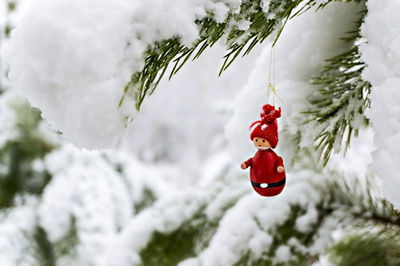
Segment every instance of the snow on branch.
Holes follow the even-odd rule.
[[[24,91],[31,103],[42,111],[42,116],[48,120],[56,130],[62,132],[65,137],[76,145],[91,148],[109,147],[114,145],[125,130],[135,113],[135,107],[139,108],[145,97],[154,91],[160,79],[170,63],[175,59],[175,66],[170,74],[175,74],[192,55],[196,58],[207,48],[225,36],[229,48],[222,70],[226,69],[240,53],[247,54],[257,43],[261,42],[276,29],[281,29],[284,23],[305,0],[269,1],[230,0],[220,1],[213,0],[167,1],[154,0],[148,1],[135,1],[119,0],[113,1],[99,0],[95,2],[88,0],[38,0],[33,2],[29,2],[11,35],[11,39],[5,52],[5,56],[10,67],[9,75],[15,87]]]
[[[400,161],[400,137],[399,133],[400,121],[400,112],[398,107],[400,100],[399,86],[400,80],[400,53],[398,47],[400,42],[399,33],[400,18],[396,15],[400,10],[399,4],[388,0],[378,2],[368,1],[368,8],[369,12],[361,29],[361,34],[369,41],[360,45],[361,58],[366,64],[362,77],[366,80],[370,81],[372,86],[370,99],[371,101],[371,109],[367,112],[367,116],[370,120],[375,132],[374,139],[374,143],[376,150],[373,154],[373,161],[371,169],[383,180],[383,188],[386,198],[393,203],[396,208],[400,210],[400,179],[398,173],[400,170],[399,159]]]

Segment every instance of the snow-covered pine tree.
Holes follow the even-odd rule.
[[[395,82],[397,68],[389,69],[399,55],[395,49],[398,31],[380,27],[387,37],[380,41],[376,26],[386,25],[400,7],[388,0],[384,4],[360,1],[210,1],[138,1],[134,4],[121,0],[110,2],[35,0],[25,11],[4,51],[9,64],[11,81],[0,102],[1,166],[1,197],[8,200],[3,204],[0,225],[0,265],[260,265],[316,264],[353,265],[399,265],[399,239],[400,217],[391,202],[398,206],[396,188],[395,163],[384,169],[399,156],[388,140],[396,142],[396,117],[390,116],[393,125],[384,126],[381,110],[387,115],[397,114],[386,105],[396,101]],[[168,161],[174,147],[166,140],[150,147],[162,146],[162,156],[140,157],[148,152],[94,151],[79,150],[50,135],[46,125],[13,88],[22,89],[30,101],[42,110],[42,115],[66,137],[80,145],[94,147],[112,144],[131,117],[134,107],[150,108],[153,114],[163,115],[161,121],[147,117],[150,132],[165,137],[167,132],[179,131],[188,133],[187,124],[174,123],[175,113],[168,116],[166,96],[187,108],[195,102],[175,95],[161,94],[159,106],[145,106],[144,97],[154,92],[164,73],[176,74],[187,61],[206,53],[208,46],[219,45],[221,40],[226,42],[228,52],[220,70],[234,67],[240,54],[249,55],[263,40],[266,44],[251,72],[247,83],[231,104],[231,116],[224,133],[226,142],[222,142],[222,129],[211,138],[216,144],[206,151],[207,159],[197,160],[201,165],[187,183],[187,171],[179,166],[183,161]],[[238,170],[238,162],[249,152],[247,126],[257,115],[266,98],[268,59],[272,43],[277,44],[277,86],[284,114],[282,126],[281,152],[285,154],[288,182],[285,192],[279,197],[268,199],[258,197],[251,191],[245,174]],[[385,85],[394,93],[386,97],[373,89]],[[371,158],[373,148],[372,129],[375,133],[376,155]],[[385,198],[378,177],[384,178]],[[208,62],[193,71],[198,73],[208,66]],[[18,187],[4,185],[20,180]],[[190,121],[201,122],[202,117],[191,117]],[[387,58],[382,51],[390,51],[393,58]],[[214,128],[204,126],[201,130],[214,132]],[[143,138],[149,147],[155,140]],[[373,160],[373,172],[366,165]],[[227,120],[215,118],[219,123]],[[376,137],[389,137],[387,141]],[[164,126],[154,127],[155,122]]]

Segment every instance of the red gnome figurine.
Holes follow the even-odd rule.
[[[285,173],[282,158],[271,149],[276,147],[278,142],[278,129],[277,120],[275,120],[281,116],[281,109],[275,109],[274,106],[268,104],[263,106],[263,111],[260,115],[262,119],[251,124],[250,129],[256,125],[250,136],[251,139],[258,150],[254,156],[240,165],[243,170],[250,166],[250,180],[255,191],[262,196],[275,196],[281,193],[285,185]]]

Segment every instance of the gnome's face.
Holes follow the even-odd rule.
[[[265,139],[260,137],[256,137],[252,139],[253,143],[257,149],[262,150],[266,150],[271,148],[271,144]]]

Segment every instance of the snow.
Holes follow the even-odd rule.
[[[29,239],[33,236],[29,234],[34,230],[35,208],[37,205],[37,201],[33,198],[27,198],[27,204],[22,205],[18,205],[11,211],[7,213],[2,213],[0,217],[0,260],[0,265],[19,265],[23,266],[34,265],[33,252],[34,247],[29,244]],[[24,257],[20,255],[24,253]]]
[[[89,147],[114,145],[116,135],[124,130],[124,116],[118,108],[118,102],[122,95],[122,91],[114,88],[123,88],[129,77],[130,67],[123,62],[126,55],[125,50],[126,36],[130,31],[129,26],[130,18],[128,10],[131,9],[127,1],[101,1],[95,5],[90,1],[35,1],[25,13],[13,34],[6,55],[11,68],[9,75],[15,87],[22,90],[33,105],[40,108],[43,116],[57,129],[61,131],[70,140],[81,146],[85,144]],[[110,10],[118,15],[110,17]],[[113,38],[103,38],[112,34]],[[115,34],[117,28],[119,34]]]
[[[261,3],[262,8],[264,12],[267,12],[269,9],[269,5],[270,7],[271,0],[262,0]]]
[[[257,258],[257,257],[261,257],[265,251],[265,247],[270,247],[273,241],[273,236],[262,231],[260,231],[249,241],[248,246],[249,250],[251,250],[253,256]]]
[[[36,125],[35,116],[31,113],[37,110],[32,110],[28,102],[22,93],[14,90],[8,90],[1,95],[0,102],[0,147],[4,147],[11,142],[26,138],[24,130],[28,130],[29,125]],[[44,121],[38,121],[38,125],[33,128],[29,128],[31,136],[41,139],[45,139],[48,144],[55,144],[59,142],[57,134],[49,132],[47,123]]]
[[[304,233],[308,231],[312,228],[313,224],[313,222],[317,220],[318,216],[318,212],[316,208],[312,206],[308,206],[307,209],[306,213],[297,219],[295,225],[297,230]]]
[[[187,186],[184,190],[182,187],[174,188],[173,193],[166,194],[152,206],[132,218],[114,242],[112,247],[108,252],[107,259],[104,265],[139,265],[141,261],[139,253],[148,243],[151,239],[152,234],[155,232],[167,234],[179,228],[185,222],[189,221],[195,216],[199,214],[204,214],[207,219],[212,221],[221,217],[229,206],[235,203],[238,198],[245,194],[250,192],[250,188],[246,185],[247,181],[238,179],[242,176],[236,176],[232,180],[232,175],[226,172],[228,168],[232,168],[231,161],[225,161],[225,167],[222,167],[218,173],[211,173],[215,178],[213,184],[202,185],[198,186]],[[230,183],[226,184],[224,178],[225,174],[230,177]],[[209,179],[206,169],[203,174],[206,179]],[[210,162],[214,159],[210,157]]]
[[[277,249],[275,254],[274,261],[276,261],[278,263],[286,262],[290,260],[290,258],[291,252],[289,247],[285,245],[282,245]]]
[[[23,198],[11,212],[0,216],[0,265],[35,265],[36,260],[30,237],[38,225],[43,228],[51,245],[56,248],[75,230],[78,241],[67,249],[74,254],[58,254],[57,265],[136,265],[141,263],[140,251],[148,245],[154,232],[167,234],[174,231],[200,213],[209,221],[218,221],[218,226],[208,247],[196,251],[195,257],[182,261],[179,265],[233,265],[248,254],[250,259],[265,258],[279,233],[279,227],[289,219],[295,219],[293,230],[302,233],[315,233],[308,246],[293,235],[275,250],[271,261],[284,264],[295,257],[294,252],[317,256],[325,252],[337,233],[344,233],[340,224],[349,214],[366,215],[365,210],[334,205],[335,210],[320,221],[319,210],[326,199],[329,182],[343,178],[355,191],[354,196],[364,193],[367,185],[374,189],[373,196],[379,195],[380,187],[366,179],[373,169],[387,181],[395,182],[392,171],[398,157],[397,144],[398,110],[394,102],[389,106],[384,103],[396,100],[396,61],[385,56],[387,44],[374,35],[376,30],[369,30],[381,16],[372,11],[363,30],[372,45],[363,45],[363,55],[369,66],[365,74],[380,89],[372,93],[373,106],[369,114],[374,123],[376,151],[373,158],[369,155],[374,148],[372,130],[361,131],[358,138],[354,138],[347,153],[334,155],[324,171],[309,170],[315,166],[311,162],[295,167],[288,167],[296,147],[292,139],[299,130],[303,132],[302,147],[312,146],[313,126],[299,125],[300,112],[308,106],[306,96],[315,90],[307,82],[321,67],[326,59],[342,51],[343,47],[338,39],[349,29],[358,8],[355,4],[334,3],[317,12],[310,11],[288,22],[277,46],[277,87],[282,107],[279,154],[283,155],[287,172],[287,184],[282,194],[274,198],[261,198],[253,190],[248,180],[248,172],[241,171],[238,164],[256,151],[249,139],[248,125],[257,119],[267,96],[266,88],[270,50],[267,43],[260,56],[256,51],[244,61],[238,61],[217,81],[218,60],[224,52],[218,45],[193,64],[188,64],[172,82],[161,81],[159,90],[143,105],[142,111],[135,119],[135,126],[127,130],[125,139],[120,142],[121,149],[110,151],[90,151],[65,144],[44,158],[33,162],[33,169],[50,171],[52,178],[41,199]],[[88,0],[67,2],[36,0],[40,4],[29,7],[20,25],[32,21],[31,31],[18,27],[12,41],[16,46],[6,53],[16,67],[13,80],[42,110],[46,118],[58,129],[64,125],[63,135],[81,145],[95,147],[112,145],[124,129],[125,109],[111,111],[97,103],[114,104],[109,96],[117,100],[122,91],[113,85],[124,82],[124,66],[128,73],[140,64],[142,46],[159,38],[169,37],[172,32],[181,33],[187,43],[195,37],[197,29],[192,27],[193,16],[203,16],[204,6],[213,11],[218,19],[224,18],[227,8],[234,11],[240,1],[187,1],[182,6],[186,8],[197,3],[198,8],[181,11],[188,15],[175,20],[163,15],[152,25],[155,14],[162,12],[178,17],[179,10],[161,0],[142,1],[135,3],[119,0],[95,7]],[[0,97],[0,146],[19,137],[18,120],[15,110],[28,104],[13,89]],[[114,26],[123,24],[133,13],[135,18],[129,29],[122,27],[117,40],[104,38],[101,34],[111,34]],[[136,32],[141,33],[143,42],[136,41],[131,50],[117,43],[125,38],[137,38]],[[37,135],[58,142],[56,135],[49,133],[45,123],[39,123]],[[148,189],[156,201],[142,210],[135,209],[146,197]],[[250,78],[234,102],[230,102],[251,70]],[[377,74],[372,67],[390,69],[387,75]],[[232,113],[232,117],[226,128],[225,140],[222,135],[223,126]],[[383,86],[388,89],[393,100],[381,93]],[[103,7],[108,7],[121,16],[111,16]],[[39,24],[56,36],[35,29]],[[114,84],[103,85],[106,78],[116,79]],[[293,206],[299,207],[302,212],[293,217]],[[394,202],[395,196],[387,187],[386,192]],[[89,58],[102,51],[104,57]],[[374,160],[378,162],[370,169],[366,166]],[[31,49],[38,49],[39,55],[30,54]],[[57,18],[61,23],[45,24]],[[180,28],[175,26],[187,20],[187,24]],[[81,60],[78,65],[69,65],[76,59]],[[103,112],[110,112],[111,117],[102,117]],[[155,5],[148,13],[141,11]],[[84,39],[88,42],[76,48]],[[99,78],[85,79],[82,75]],[[128,62],[122,59],[131,54]],[[44,47],[37,45],[43,39]],[[72,74],[77,80],[68,80]],[[72,111],[65,107],[73,104]],[[107,77],[108,70],[115,71]],[[87,104],[76,105],[81,100]],[[383,121],[390,122],[386,128]],[[90,116],[98,121],[89,121]],[[381,6],[372,8],[379,11]]]
[[[385,1],[368,1],[368,14],[362,27],[362,35],[369,41],[362,44],[360,48],[362,55],[362,59],[367,65],[363,73],[363,78],[372,84],[371,95],[371,108],[367,114],[371,121],[374,131],[374,142],[376,149],[373,154],[373,161],[370,166],[372,170],[383,180],[384,196],[398,209],[400,209],[400,179],[398,173],[400,170],[398,162],[400,159],[400,110],[398,106],[400,99],[399,87],[400,77],[400,53],[398,48],[400,44],[400,39],[399,34],[400,28],[400,17],[397,15],[400,9],[400,3],[396,1],[383,0]]]
[[[108,163],[101,159],[102,154],[85,151],[79,151],[68,145],[46,157],[47,168],[53,176],[52,182],[46,187],[41,204],[38,210],[39,222],[46,231],[49,241],[55,243],[67,235],[74,225],[79,238],[79,245],[77,251],[78,260],[85,265],[98,265],[103,260],[102,256],[120,228],[122,228],[133,212],[133,207],[129,192],[117,172]]]
[[[161,0],[141,1],[118,0],[114,1],[99,0],[94,3],[92,0],[36,0],[25,8],[21,19],[12,33],[12,37],[4,56],[10,67],[9,75],[14,87],[23,91],[31,103],[42,111],[42,115],[52,126],[55,130],[62,132],[65,138],[79,147],[93,148],[113,147],[124,133],[128,123],[135,114],[134,108],[135,104],[131,93],[125,98],[123,106],[119,109],[118,104],[123,94],[123,89],[129,80],[132,73],[140,70],[143,66],[145,49],[156,41],[179,36],[183,44],[190,45],[198,36],[198,28],[194,21],[205,16],[207,11],[212,12],[218,21],[225,20],[228,11],[236,11],[241,1],[235,0],[216,2],[210,0],[172,1],[165,2]]]
[[[317,184],[323,186],[326,179],[318,174],[308,171],[302,171],[293,173],[287,177],[289,181],[286,188],[279,197],[266,199],[258,196],[253,192],[245,195],[230,209],[226,213],[220,222],[218,229],[208,247],[197,257],[182,262],[180,266],[195,265],[234,265],[247,251],[254,252],[253,257],[258,259],[260,255],[268,251],[275,233],[280,233],[275,231],[279,225],[285,222],[291,212],[292,203],[301,206],[316,205],[320,201],[321,197],[313,186]],[[310,222],[316,222],[316,217],[309,216]],[[282,256],[286,256],[285,250],[282,250]],[[251,249],[246,245],[242,243],[249,243]],[[284,261],[289,259],[287,256]]]
[[[77,242],[76,246],[71,246],[68,250],[75,249],[76,253],[73,257],[68,253],[60,256],[57,261],[62,264],[68,265],[73,262],[80,265],[102,265],[108,257],[110,251],[122,230],[128,230],[130,221],[135,215],[134,205],[144,200],[144,190],[149,189],[156,199],[165,197],[168,191],[177,191],[176,185],[168,182],[168,171],[155,171],[150,167],[136,160],[130,155],[123,152],[108,152],[90,151],[76,148],[68,144],[46,156],[44,166],[52,176],[52,180],[43,193],[42,199],[37,209],[37,219],[40,226],[45,229],[48,240],[55,246],[60,242],[71,236],[71,232],[76,232]],[[161,207],[161,215],[167,219],[165,226],[171,226],[183,208],[170,203],[170,208]],[[154,219],[147,217],[139,227],[143,238],[145,225],[149,223],[149,219]],[[186,206],[188,201],[184,200],[180,203]],[[186,212],[190,212],[191,208],[185,208]]]
[[[115,245],[109,252],[107,265],[138,265],[140,261],[139,251],[143,249],[150,239],[154,231],[166,233],[178,228],[182,222],[194,216],[205,204],[210,196],[216,193],[209,190],[208,194],[205,190],[197,190],[193,189],[184,191],[175,195],[171,195],[159,202],[152,208],[141,213],[126,226],[121,234],[118,238]]]

